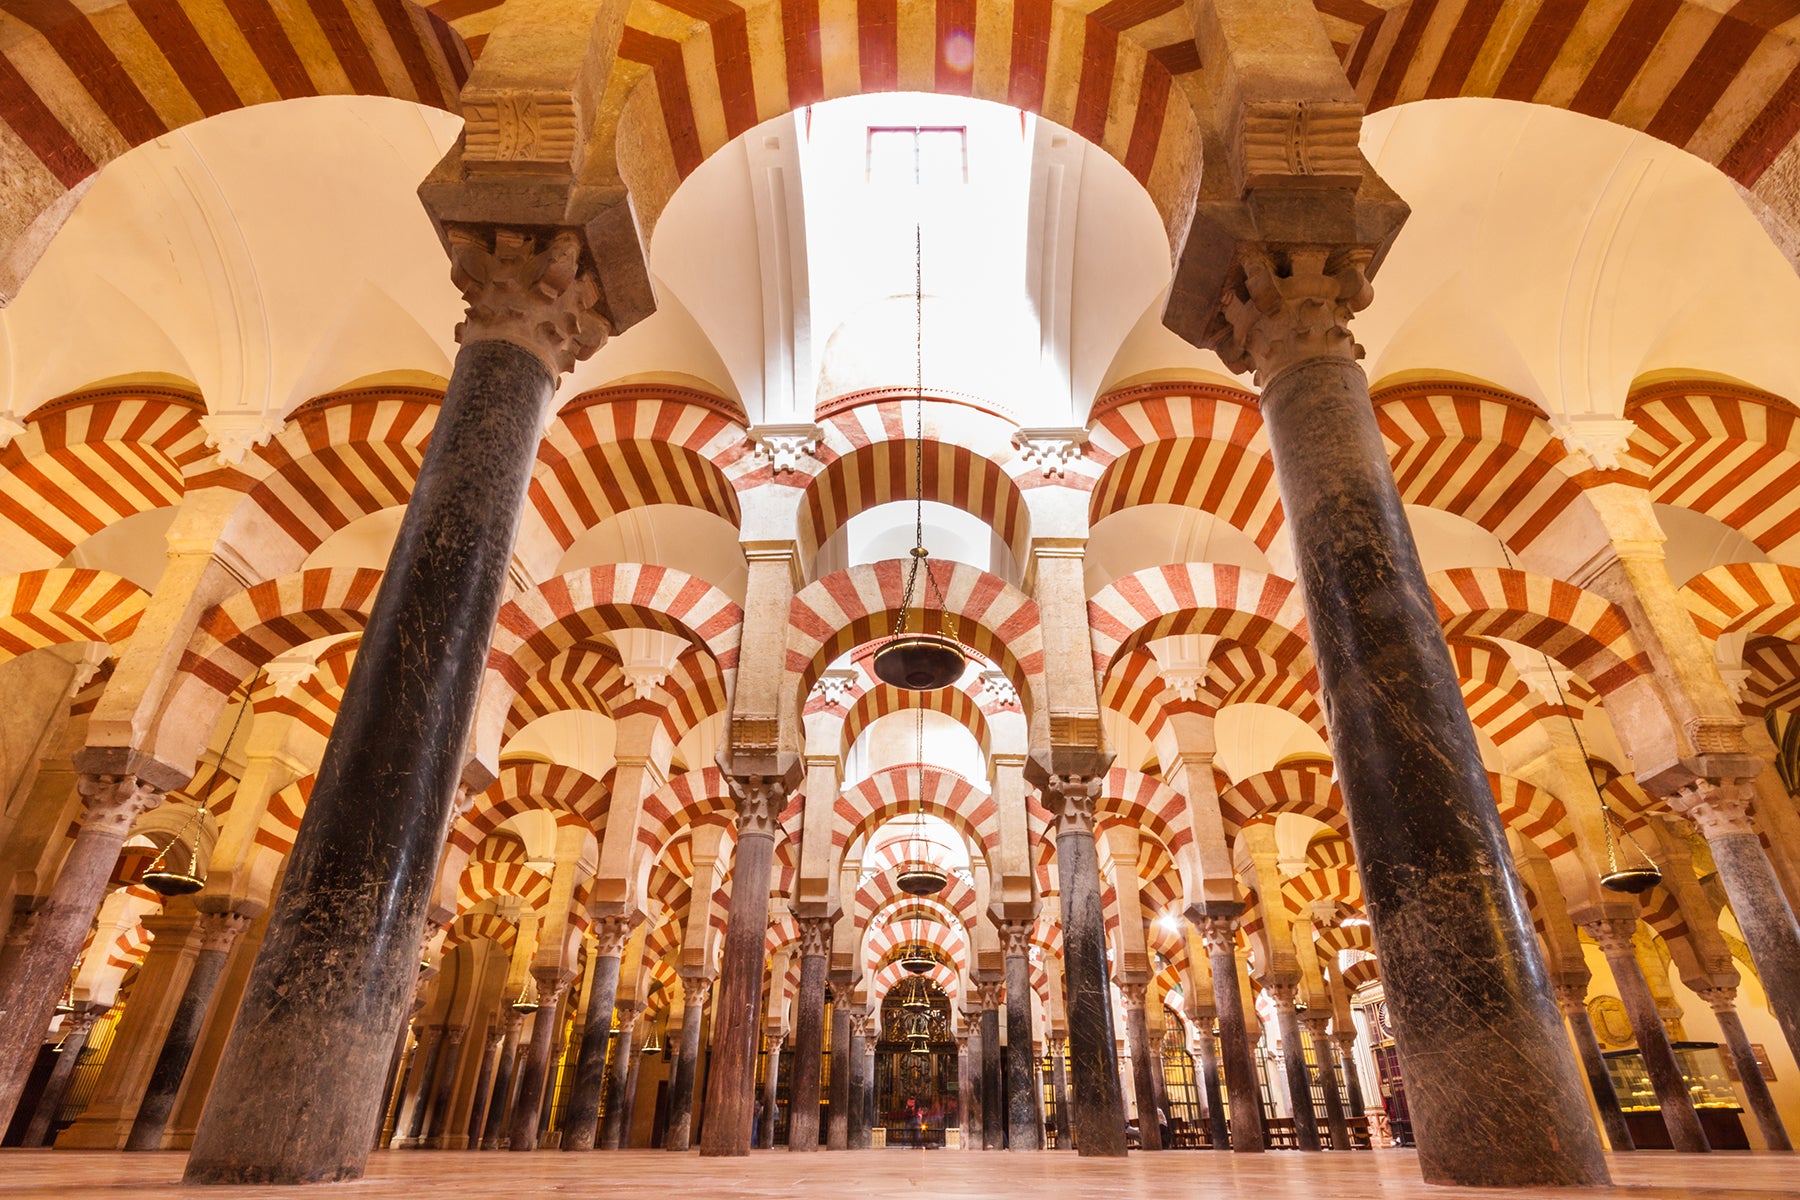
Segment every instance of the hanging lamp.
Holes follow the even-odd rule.
[[[934,895],[947,886],[948,874],[928,858],[929,841],[924,837],[925,817],[923,801],[924,779],[924,709],[922,705],[916,710],[915,729],[915,818],[912,836],[908,839],[905,858],[896,877],[897,886],[907,894],[920,897]]]
[[[875,653],[872,665],[874,674],[884,682],[909,691],[931,691],[951,685],[962,676],[968,657],[958,640],[956,627],[929,563],[923,536],[923,427],[924,403],[922,376],[922,218],[915,226],[915,400],[917,408],[914,444],[915,537],[900,607],[889,639]],[[928,630],[925,615],[926,597],[919,592],[918,581],[923,570],[927,592],[937,600],[938,631]],[[918,146],[915,140],[915,186],[919,185]],[[917,629],[912,619],[914,596],[919,600]]]
[[[1547,653],[1540,651],[1545,667],[1555,687],[1559,704],[1568,720],[1602,815],[1607,855],[1607,869],[1599,875],[1599,885],[1608,890],[1628,894],[1640,894],[1657,885],[1662,880],[1662,873],[1608,805],[1574,715],[1567,702],[1560,680]],[[1502,550],[1510,569],[1514,565],[1508,548],[1502,542]],[[1621,857],[1620,838],[1632,853]]]
[[[523,1015],[535,1013],[541,1007],[534,980],[528,972],[524,978],[519,994],[511,1003],[512,1010]]]
[[[224,759],[235,740],[243,718],[251,703],[251,697],[261,677],[262,669],[258,668],[247,687],[230,731],[215,759],[214,770],[201,799],[187,825],[163,847],[142,874],[141,881],[145,887],[166,898],[193,894],[203,889],[208,879],[208,867],[200,847],[206,817],[223,771]]]

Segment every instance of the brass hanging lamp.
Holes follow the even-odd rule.
[[[921,897],[935,895],[947,885],[948,874],[929,859],[929,841],[924,837],[925,817],[923,801],[924,779],[924,709],[922,705],[916,710],[915,727],[915,818],[912,836],[908,839],[905,858],[896,877],[897,886],[907,894]]]
[[[509,1004],[512,1010],[523,1015],[535,1013],[541,1007],[535,981],[527,971],[518,996]]]
[[[914,448],[915,536],[901,603],[889,640],[876,651],[872,664],[873,673],[884,682],[909,691],[930,691],[952,685],[962,676],[968,657],[958,639],[955,620],[947,610],[941,590],[931,568],[923,536],[923,426],[924,404],[922,376],[922,222],[915,225],[915,399],[917,407]],[[928,629],[925,614],[926,597],[919,592],[918,581],[922,570],[927,590],[937,600],[938,630]],[[917,629],[911,619],[915,595],[919,600]],[[915,185],[919,181],[915,162]]]
[[[224,760],[234,742],[262,672],[260,666],[248,684],[229,733],[216,756],[213,773],[190,820],[175,837],[165,844],[142,874],[141,881],[145,887],[166,898],[193,894],[203,890],[208,878],[208,864],[200,848],[206,817],[223,771]]]

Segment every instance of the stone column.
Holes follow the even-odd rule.
[[[851,984],[847,980],[833,985],[832,1025],[827,1138],[827,1149],[836,1151],[848,1149],[848,1116],[850,1097]]]
[[[445,1029],[440,1025],[426,1025],[419,1028],[417,1040],[403,1092],[403,1106],[395,1148],[416,1148],[423,1136],[425,1119],[432,1087],[438,1068]]]
[[[692,1118],[698,1059],[700,1054],[702,1026],[713,983],[709,975],[684,976],[685,999],[681,1040],[670,1084],[665,1149],[672,1152],[684,1152],[692,1146]]]
[[[211,998],[237,936],[249,924],[250,918],[236,913],[203,913],[198,924],[199,951],[123,1148],[130,1150],[161,1150],[163,1137],[206,1017]]]
[[[1032,1000],[1029,953],[1033,921],[1005,922],[1001,927],[1004,953],[1007,1042],[1012,1051],[1008,1055],[1006,1073],[1006,1105],[1009,1148],[1015,1150],[1043,1149],[1042,1122],[1039,1109],[1035,1058],[1030,1052],[1035,1041],[1032,1028]]]
[[[1316,1060],[1316,1078],[1324,1098],[1327,1122],[1334,1150],[1344,1151],[1352,1148],[1342,1097],[1338,1087],[1331,1039],[1327,1031],[1330,1014],[1307,1017],[1305,1026],[1313,1046]]]
[[[1754,790],[1742,783],[1716,785],[1704,780],[1670,798],[1670,807],[1691,819],[1704,837],[1771,1006],[1791,1049],[1800,1056],[1800,928],[1748,813]]]
[[[1358,1117],[1366,1116],[1366,1107],[1355,1052],[1357,1036],[1353,1028],[1335,1035],[1343,1067],[1348,1101],[1352,1115]],[[1371,1137],[1371,1148],[1375,1144]]]
[[[801,917],[799,921],[801,968],[795,1015],[794,1054],[791,1081],[788,1150],[812,1152],[819,1148],[818,1127],[824,1029],[825,986],[834,922],[827,918]]]
[[[510,1150],[518,1152],[536,1150],[538,1142],[540,1123],[557,1029],[561,1023],[559,1007],[567,987],[573,979],[573,972],[559,967],[545,967],[533,965],[532,974],[537,983],[539,1007],[534,1015],[531,1039],[525,1049],[519,1073],[518,1091],[510,1120]]]
[[[1586,1006],[1587,982],[1576,984],[1557,984],[1556,991],[1559,1006],[1566,1017],[1579,1057],[1583,1064],[1607,1140],[1614,1152],[1635,1151],[1635,1145],[1619,1105],[1615,1089]]]
[[[869,1115],[869,1110],[872,1103],[872,1077],[868,1036],[871,1020],[868,1014],[854,1011],[851,1015],[850,1060],[850,1100],[848,1118],[847,1149],[869,1149],[872,1142]]]
[[[1395,1021],[1422,1172],[1427,1182],[1491,1186],[1601,1184],[1609,1177],[1593,1127],[1472,727],[1377,423],[1348,322],[1373,296],[1366,275],[1373,248],[1320,248],[1309,225],[1285,245],[1240,243],[1222,296],[1217,345],[1236,368],[1255,367],[1265,428],[1287,521],[1339,780]]]
[[[500,1028],[491,1028],[483,1037],[484,1047],[467,1127],[467,1148],[477,1150],[481,1148],[485,1120],[493,1094],[499,1054],[505,1036]]]
[[[551,415],[557,377],[603,344],[608,327],[599,311],[601,291],[575,231],[562,229],[543,242],[523,231],[450,227],[452,276],[470,306],[457,332],[460,352],[375,602],[261,948],[185,1170],[188,1183],[301,1183],[354,1179],[362,1175],[380,1108],[381,1075],[416,972],[414,952],[430,898],[542,431]]]
[[[634,1032],[640,1016],[640,1010],[634,1001],[616,1005],[618,1029],[612,1063],[606,1081],[600,1131],[600,1149],[620,1150],[629,1131],[624,1123],[628,1088],[633,1067],[637,1056],[633,1045]]]
[[[1684,1152],[1706,1152],[1710,1149],[1648,983],[1637,958],[1634,938],[1637,922],[1635,918],[1597,919],[1583,924],[1606,957],[1637,1040],[1639,1051],[1657,1094],[1663,1120],[1675,1149]]]
[[[1754,1115],[1769,1151],[1792,1151],[1792,1145],[1741,1021],[1735,1010],[1736,988],[1717,987],[1699,993],[1713,1010],[1737,1070],[1740,1085],[1749,1108]]]
[[[1081,1156],[1121,1156],[1126,1154],[1125,1114],[1114,1031],[1093,813],[1099,780],[1052,776],[1042,798],[1055,818],[1056,850],[1060,890],[1068,1032],[1073,1077],[1072,1126]]]
[[[773,1149],[777,1122],[779,1070],[784,1037],[773,1033],[768,1039],[764,1069],[765,1075],[763,1091],[762,1124],[758,1131],[757,1144],[762,1149]]]
[[[484,1150],[498,1150],[505,1139],[515,1081],[518,1048],[524,1015],[508,1009],[505,1016],[502,1048],[493,1091],[480,1140],[480,1148]]]
[[[1226,1088],[1230,1103],[1229,1147],[1237,1152],[1260,1152],[1265,1149],[1261,1116],[1261,1100],[1239,984],[1236,958],[1235,915],[1193,916],[1210,961]]]
[[[565,1151],[593,1149],[597,1137],[602,1099],[608,1077],[606,1061],[623,953],[635,922],[621,917],[601,917],[592,923],[595,940],[592,951],[595,955],[587,1021],[580,1048],[574,1082],[570,1092],[560,1146]],[[627,1053],[628,1040],[620,1041],[620,1057]]]
[[[983,1058],[979,1000],[972,997],[975,1008],[964,1012],[969,1031],[959,1039],[959,1099],[964,1107],[964,1150],[983,1149],[985,1144],[984,1083],[982,1075]]]
[[[1156,1118],[1157,1108],[1153,1076],[1152,1056],[1145,1012],[1146,998],[1146,983],[1120,983],[1121,1000],[1126,1016],[1128,1048],[1132,1062],[1132,1075],[1138,1115],[1138,1124],[1141,1148],[1148,1151],[1162,1149],[1159,1125]]]
[[[1298,1148],[1304,1151],[1319,1151],[1321,1147],[1304,1058],[1304,1051],[1296,1005],[1297,984],[1290,982],[1271,982],[1264,985],[1274,1005],[1283,1049],[1283,1068],[1293,1112]]]
[[[637,1051],[631,1054],[620,1111],[618,1142],[616,1148],[621,1149],[629,1148],[632,1135],[633,1115],[639,1090],[641,1065],[646,1056],[640,1046]]]
[[[1000,1015],[1001,1002],[999,985],[991,982],[980,985],[982,1066],[983,1147],[989,1150],[1004,1149],[1007,1132],[1005,1082],[1003,1078]]]
[[[468,1028],[465,1024],[446,1025],[442,1052],[431,1090],[430,1102],[426,1112],[425,1135],[421,1143],[424,1148],[442,1149],[447,1135],[452,1098],[457,1078],[461,1071],[463,1049]]]
[[[1055,1122],[1058,1150],[1072,1149],[1072,1145],[1065,1057],[1067,1044],[1066,1038],[1052,1034],[1047,1040],[1051,1065],[1051,1082],[1056,1111]]]
[[[738,812],[731,898],[721,962],[719,997],[701,1148],[703,1156],[745,1156],[750,1152],[755,1111],[755,1068],[761,1036],[760,1021],[774,844],[786,792],[782,782],[757,776],[729,777]]]
[[[1212,1023],[1210,1019],[1200,1023],[1197,1041],[1202,1090],[1206,1107],[1210,1145],[1212,1150],[1227,1150],[1231,1148],[1231,1136],[1227,1123],[1222,1093],[1216,1039],[1210,1027]]]
[[[134,776],[83,775],[78,778],[83,807],[80,827],[43,904],[29,917],[30,937],[8,960],[0,977],[0,1129],[10,1119],[86,937],[106,893],[108,880],[124,843],[139,815],[160,804],[164,794]]]
[[[44,1146],[53,1123],[64,1102],[74,1071],[92,1028],[105,1009],[96,1005],[77,1005],[75,1011],[65,1015],[57,1058],[47,1079],[37,1107],[22,1139],[21,1145],[28,1148]]]

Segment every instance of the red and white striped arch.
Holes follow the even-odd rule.
[[[259,823],[254,838],[255,844],[277,856],[284,856],[292,850],[313,788],[316,782],[316,775],[309,774],[286,785],[271,797]]]
[[[1492,532],[1516,552],[1527,550],[1574,507],[1587,504],[1581,489],[1593,483],[1641,482],[1633,471],[1574,471],[1567,448],[1552,432],[1541,410],[1526,400],[1494,388],[1460,382],[1419,382],[1383,389],[1374,396],[1375,410],[1403,502],[1454,513]]]
[[[638,833],[638,841],[647,848],[653,857],[661,855],[687,827],[705,820],[731,825],[735,806],[726,777],[717,767],[709,766],[676,775],[644,801]]]
[[[1238,642],[1265,652],[1286,672],[1309,678],[1313,670],[1305,634],[1305,619],[1297,589],[1291,581],[1228,564],[1194,563],[1147,568],[1113,581],[1090,600],[1089,613],[1096,670],[1104,676],[1124,651],[1161,638],[1189,634],[1203,634]]]
[[[1102,822],[1123,822],[1153,839],[1158,852],[1172,859],[1182,885],[1190,896],[1200,896],[1200,863],[1187,797],[1155,778],[1123,767],[1114,767],[1108,773],[1095,804],[1096,820]],[[1145,879],[1154,878],[1154,874],[1140,871]]]
[[[1603,598],[1558,579],[1505,568],[1460,568],[1431,574],[1428,579],[1447,638],[1498,637],[1544,652],[1581,676],[1602,696],[1650,673],[1648,657],[1636,646],[1625,611]]]
[[[863,862],[864,869],[873,869],[875,873],[858,885],[851,918],[857,928],[868,928],[877,915],[920,899],[899,890],[895,877],[901,856],[885,849],[876,859]],[[974,886],[953,873],[945,888],[933,897],[924,898],[924,906],[938,911],[940,917],[953,916],[962,923],[965,930],[975,928],[982,916]],[[943,924],[935,927],[936,934],[951,933]],[[934,928],[926,926],[922,931],[930,941]]]
[[[1317,766],[1294,766],[1280,767],[1243,779],[1221,793],[1220,804],[1227,835],[1233,839],[1244,826],[1254,823],[1272,823],[1280,813],[1289,813],[1309,817],[1326,825],[1341,836],[1348,838],[1349,828],[1341,794],[1331,779],[1328,764]]]
[[[453,920],[447,928],[443,948],[446,953],[460,944],[482,940],[491,941],[510,957],[517,940],[517,928],[515,924],[494,913],[466,913]]]
[[[1704,382],[1673,382],[1641,390],[1629,399],[1625,412],[1638,426],[1628,451],[1648,472],[1653,501],[1703,513],[1741,532],[1762,549],[1772,553],[1800,536],[1800,431],[1795,430],[1800,411],[1779,397],[1742,387]]]
[[[87,539],[117,521],[145,512],[179,504],[185,491],[184,474],[209,455],[198,419],[205,410],[200,397],[185,391],[148,387],[119,387],[87,391],[47,403],[26,417],[25,430],[0,452],[0,561],[15,569],[55,565]]]
[[[1726,633],[1740,633],[1800,641],[1800,568],[1771,563],[1736,563],[1713,568],[1689,581],[1680,593],[1703,636],[1714,641]]]
[[[1093,485],[1089,508],[1090,526],[1130,506],[1161,503],[1192,507],[1208,512],[1247,534],[1265,552],[1273,546],[1283,522],[1268,443],[1254,395],[1240,390],[1204,384],[1152,384],[1113,392],[1096,402],[1087,449],[1088,458],[1104,470]]]
[[[520,862],[477,861],[469,863],[458,880],[457,909],[462,913],[485,901],[503,896],[520,898],[527,910],[540,911],[551,897],[551,877]]]
[[[1740,708],[1748,717],[1761,718],[1769,711],[1790,712],[1800,707],[1800,644],[1778,638],[1758,637],[1749,640],[1744,647],[1743,664],[1750,671]]]
[[[665,679],[648,697],[640,699],[623,672],[615,646],[595,641],[576,644],[549,662],[515,698],[505,717],[502,745],[540,717],[562,711],[586,711],[604,714],[616,720],[640,711],[657,717],[675,743],[704,719],[725,711],[727,699],[725,684],[712,657],[697,647],[682,653]]]
[[[495,782],[475,797],[472,807],[453,822],[449,836],[449,849],[470,857],[478,845],[510,817],[529,811],[548,811],[578,823],[598,836],[604,831],[609,796],[603,782],[574,767],[536,762],[516,762],[504,766]]]
[[[832,843],[840,852],[873,834],[883,823],[921,812],[946,821],[985,855],[997,851],[999,835],[997,806],[987,789],[950,770],[931,766],[901,765],[880,770],[840,793],[832,809]]]
[[[890,632],[902,599],[907,562],[893,560],[841,570],[811,583],[796,595],[790,607],[783,691],[796,715],[818,676],[839,657]],[[965,564],[940,562],[933,571],[947,610],[955,617],[960,639],[978,654],[996,664],[1013,683],[1028,714],[1043,695],[1044,655],[1041,624],[1036,603],[1004,579]],[[936,606],[921,611],[928,631],[939,632],[943,626]]]
[[[150,596],[134,583],[106,572],[88,568],[54,568],[29,571],[0,581],[0,661],[49,646],[80,642],[102,642],[114,645],[122,644],[135,628]]]
[[[1548,791],[1511,775],[1489,772],[1488,777],[1502,823],[1539,847],[1552,859],[1576,850],[1575,836],[1563,803]]]
[[[1458,639],[1450,641],[1449,648],[1472,724],[1502,749],[1520,738],[1542,737],[1541,721],[1570,714],[1568,708],[1544,701],[1522,681],[1507,654],[1481,641]],[[1573,687],[1566,687],[1565,696],[1574,701]]]

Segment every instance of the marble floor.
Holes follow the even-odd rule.
[[[1469,1191],[1423,1185],[1411,1152],[1389,1151],[1348,1156],[1275,1153],[1240,1158],[1203,1152],[1134,1154],[1126,1161],[1087,1161],[1051,1152],[1014,1155],[893,1150],[795,1156],[782,1152],[757,1153],[747,1160],[720,1160],[650,1151],[615,1153],[377,1153],[364,1181],[300,1192],[290,1188],[194,1189],[179,1185],[182,1155],[0,1150],[0,1200],[172,1200],[176,1197],[239,1200],[313,1195],[371,1200],[419,1200],[424,1196],[504,1200],[604,1196],[609,1200],[657,1200],[741,1197],[751,1200],[1031,1200],[1110,1200],[1121,1195],[1156,1200],[1408,1200],[1422,1197],[1543,1195],[1537,1191]],[[1585,1194],[1651,1200],[1758,1200],[1765,1197],[1800,1197],[1800,1160],[1787,1156],[1732,1154],[1691,1157],[1661,1151],[1613,1158],[1616,1188]]]

